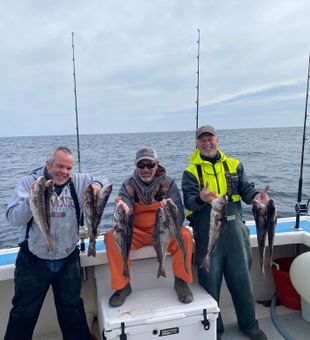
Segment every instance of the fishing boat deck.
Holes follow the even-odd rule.
[[[290,336],[289,339],[304,340],[309,339],[310,329],[310,324],[303,319],[302,316],[301,311],[293,310],[285,307],[281,305],[276,307],[276,315],[277,319],[285,333]],[[262,304],[256,303],[256,312],[260,327],[265,333],[270,340],[279,340],[284,339],[274,325],[271,318],[271,308],[263,306]],[[223,340],[235,340],[248,339],[238,328],[234,311],[232,306],[228,306],[220,309],[224,320],[225,327],[225,331],[222,337]]]

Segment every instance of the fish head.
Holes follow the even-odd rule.
[[[85,189],[83,193],[84,201],[85,202],[89,202],[93,200],[94,198],[94,190],[92,184],[88,185],[86,189]]]
[[[46,180],[45,186],[49,188],[49,187],[53,187],[55,183],[53,180],[48,180],[47,182]]]
[[[166,199],[166,205],[169,211],[170,210],[176,212],[177,212],[178,209],[176,205],[172,199]]]
[[[123,224],[123,222],[126,218],[126,213],[124,203],[121,201],[116,204],[113,219],[115,224],[119,225]]]
[[[267,202],[268,207],[272,208],[276,210],[277,208],[277,206],[275,200],[271,199],[269,199],[268,204]]]
[[[269,200],[266,205],[267,214],[267,218],[272,219],[270,220],[276,221],[277,219],[277,207],[276,203],[273,199],[269,199]]]
[[[156,221],[161,224],[164,224],[165,223],[167,218],[166,213],[164,209],[165,208],[159,207],[156,213]]]
[[[112,189],[112,184],[106,184],[108,185],[104,185],[101,189],[101,190],[98,191],[96,195],[98,200],[106,199],[106,201],[107,201],[111,193]]]
[[[37,186],[41,188],[42,188],[44,187],[45,189],[46,181],[44,176],[39,176],[36,181]]]
[[[266,221],[267,217],[267,208],[266,204],[262,203],[259,201],[255,199],[253,199],[252,202],[252,210],[255,221],[261,221],[262,224],[262,221]]]
[[[45,187],[46,181],[44,176],[39,176],[33,183],[31,187],[31,191],[32,195],[39,195],[44,193],[45,189]]]
[[[228,201],[228,199],[227,195],[223,195],[218,198],[214,199],[211,204],[212,208],[216,209],[217,210],[221,211],[225,208]]]
[[[261,214],[263,214],[266,210],[266,205],[255,199],[252,200],[253,208],[252,206],[253,211],[255,211]]]
[[[102,194],[106,195],[110,195],[110,194],[112,190],[112,184],[109,183],[109,184],[104,185],[101,191],[102,193]]]
[[[47,182],[46,180],[45,186],[47,191],[50,193],[53,191],[54,184],[55,184],[53,180],[48,180]]]

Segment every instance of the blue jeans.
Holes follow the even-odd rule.
[[[52,285],[58,320],[64,340],[87,340],[91,339],[90,333],[86,319],[83,301],[80,296],[81,284],[81,280],[79,256],[79,250],[77,249],[65,260],[63,265],[59,271],[54,272],[49,269],[44,262],[32,254],[28,249],[28,245],[22,245],[17,257],[14,279],[15,285],[15,294],[12,301],[13,307],[10,312],[9,320],[4,340],[31,340],[34,328],[37,322],[42,305],[50,285]]]

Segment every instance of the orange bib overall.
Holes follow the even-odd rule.
[[[136,250],[144,246],[153,245],[154,241],[154,228],[157,210],[161,205],[159,201],[150,205],[143,205],[139,203],[134,203],[134,223],[131,247],[132,250]],[[180,278],[189,283],[192,282],[191,264],[193,243],[191,234],[189,230],[182,226],[181,229],[186,255],[187,268],[189,269],[188,274],[184,267],[182,254],[175,238],[172,238],[168,246],[168,251],[172,257],[172,267],[174,276]],[[111,286],[113,290],[119,290],[126,286],[129,281],[129,279],[123,276],[123,261],[119,250],[116,244],[112,229],[105,234],[104,241],[106,246],[106,250],[111,272]],[[128,259],[128,268],[130,268],[130,259]]]

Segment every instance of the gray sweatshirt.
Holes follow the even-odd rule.
[[[47,243],[46,239],[36,223],[33,221],[29,231],[29,237],[28,241],[29,249],[32,253],[40,258],[52,260],[63,259],[70,255],[75,248],[79,238],[76,214],[74,202],[71,196],[69,185],[65,185],[59,196],[54,191],[52,195],[51,222],[51,238],[54,248],[52,251],[48,251]],[[32,183],[40,176],[44,176],[44,167],[32,171],[34,172],[29,175],[25,176],[16,187],[10,199],[6,213],[6,217],[11,224],[15,226],[19,226],[19,242],[24,241],[26,234],[27,224],[30,220],[32,216],[29,201],[30,188]],[[81,213],[83,206],[83,193],[86,187],[92,183],[97,182],[103,185],[110,183],[107,178],[95,179],[92,175],[73,173],[71,179],[74,185],[77,194]]]

